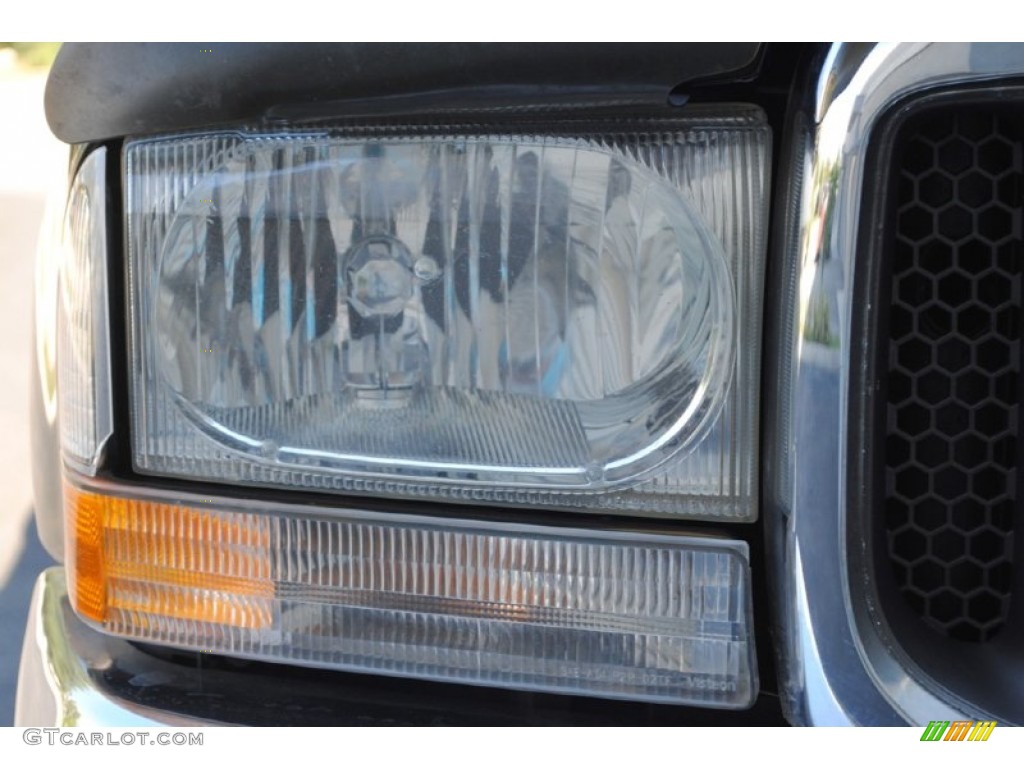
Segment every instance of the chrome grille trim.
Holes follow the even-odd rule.
[[[764,502],[774,579],[776,637],[780,637],[780,692],[787,718],[798,724],[890,724],[984,716],[967,702],[947,700],[892,641],[880,611],[870,598],[871,580],[864,567],[866,544],[861,537],[857,509],[850,509],[849,468],[866,457],[848,454],[866,425],[849,422],[851,388],[856,391],[862,371],[852,370],[851,360],[863,358],[872,339],[850,332],[856,298],[854,278],[864,266],[858,244],[861,221],[867,212],[862,200],[869,141],[881,118],[902,99],[932,88],[983,83],[1024,74],[1024,46],[1000,44],[837,44],[829,50],[817,72],[813,97],[792,115],[788,139],[795,181],[786,194],[796,215],[788,228],[784,221],[776,251],[775,280],[773,330],[765,358],[780,369],[766,371]],[[797,311],[788,318],[787,302],[797,301]]]

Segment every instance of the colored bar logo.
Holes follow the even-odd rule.
[[[920,741],[987,741],[997,724],[996,721],[937,721],[930,721],[921,737]]]

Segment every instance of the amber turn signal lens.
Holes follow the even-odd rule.
[[[69,587],[73,607],[86,618],[112,627],[146,625],[150,617],[202,621],[248,629],[266,628],[271,622],[271,602],[274,592],[268,553],[270,521],[258,517],[196,507],[101,495],[65,484],[65,503],[68,516],[68,543]]]
[[[69,475],[66,490],[68,574],[72,604],[84,621],[107,633],[177,648],[350,671],[533,690],[734,708],[749,706],[757,691],[750,594],[750,570],[745,543],[723,539],[560,528],[291,504],[261,499],[206,498],[182,492],[116,484]]]

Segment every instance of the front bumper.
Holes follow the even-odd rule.
[[[111,671],[143,670],[136,683],[142,688],[155,681],[170,683],[173,691],[176,676],[154,665],[154,661],[127,643],[95,633],[80,622],[74,614],[68,601],[63,567],[51,567],[39,575],[34,587],[20,665],[14,725],[81,726],[166,726],[191,727],[211,724],[211,721],[177,714],[157,706],[145,706],[120,695],[106,682]]]

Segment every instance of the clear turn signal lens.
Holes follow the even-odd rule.
[[[439,519],[348,510],[321,510],[259,502],[237,502],[97,484],[80,487],[69,483],[65,489],[69,586],[73,607],[88,621],[106,631],[141,640],[209,652],[374,673],[534,690],[733,708],[748,706],[756,697],[757,679],[751,621],[750,576],[745,543],[718,539],[571,530]]]

